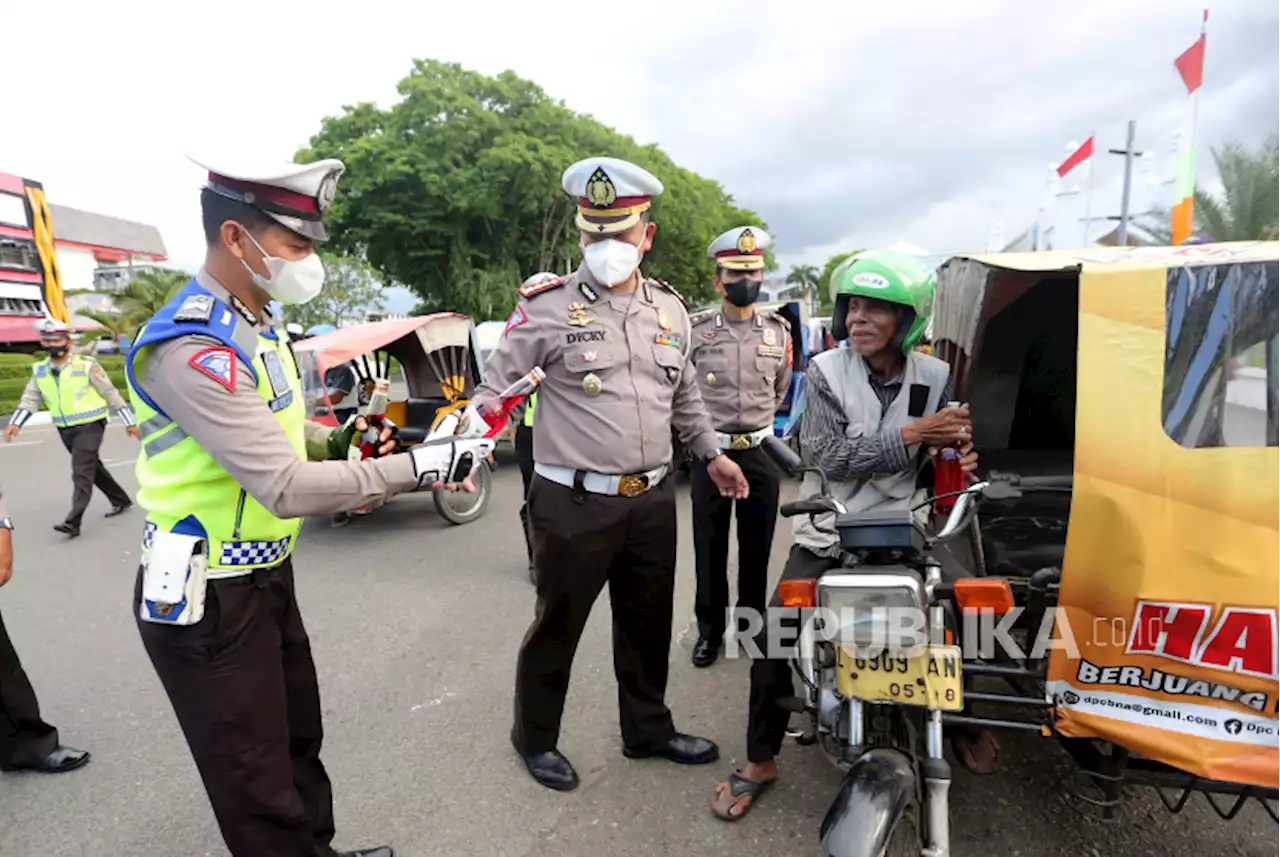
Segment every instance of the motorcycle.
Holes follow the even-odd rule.
[[[834,514],[845,566],[811,581],[784,582],[781,593],[784,606],[817,608],[813,615],[839,613],[838,622],[804,623],[790,665],[803,684],[802,696],[783,701],[792,713],[809,714],[809,728],[796,737],[801,744],[815,744],[847,772],[820,828],[821,848],[828,857],[945,857],[949,854],[948,793],[952,774],[943,753],[943,713],[965,708],[955,589],[988,582],[978,578],[945,583],[935,548],[970,532],[985,481],[961,491],[930,497],[914,509],[848,514],[842,502],[830,494],[827,479],[819,469],[806,466],[781,438],[765,439],[766,454],[791,477],[814,472],[822,483],[819,496],[783,504],[779,513],[785,517]],[[921,617],[927,644],[908,649],[889,641],[884,619],[895,608]],[[936,534],[930,534],[915,512],[948,496],[956,499],[946,522]],[[790,583],[800,592],[787,592]]]

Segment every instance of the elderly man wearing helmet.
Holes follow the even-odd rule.
[[[848,340],[848,347],[825,351],[811,360],[806,375],[806,406],[800,430],[801,451],[806,463],[821,468],[829,479],[832,493],[843,500],[851,513],[910,507],[926,495],[919,485],[931,457],[940,447],[959,441],[964,470],[973,472],[978,460],[969,440],[971,429],[968,406],[946,407],[953,391],[948,363],[916,350],[930,319],[935,285],[933,273],[912,256],[886,251],[871,251],[853,256],[831,275],[834,296],[833,333],[837,340]],[[788,725],[789,713],[777,703],[794,694],[788,660],[762,657],[752,663],[747,742],[748,763],[718,785],[712,803],[713,813],[730,822],[742,817],[777,776],[776,758]],[[841,564],[841,552],[835,532],[818,529],[807,515],[793,518],[794,543],[781,579],[815,579]],[[801,487],[802,498],[818,494],[818,479],[810,473]],[[755,641],[760,653],[770,652],[763,634]],[[770,606],[780,604],[776,590]]]

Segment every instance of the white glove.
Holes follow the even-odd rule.
[[[460,483],[467,479],[493,450],[495,446],[494,440],[482,438],[456,438],[425,443],[414,446],[410,452],[420,487],[429,487],[437,483],[452,484]]]

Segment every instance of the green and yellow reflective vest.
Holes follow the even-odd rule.
[[[238,576],[256,568],[276,566],[291,554],[303,521],[299,518],[279,519],[259,503],[145,394],[137,379],[145,377],[145,363],[150,349],[162,341],[195,333],[218,340],[224,347],[208,349],[206,370],[235,372],[228,350],[249,366],[256,380],[257,393],[267,402],[300,457],[305,458],[305,408],[300,378],[285,332],[279,329],[274,335],[259,334],[233,311],[192,281],[141,330],[126,362],[129,391],[142,433],[142,450],[137,462],[138,502],[147,512],[144,551],[156,532],[173,532],[205,538],[210,578]]]
[[[49,357],[32,365],[32,374],[55,426],[66,428],[105,419],[108,413],[107,401],[92,387],[89,374],[98,363],[90,357],[74,354],[55,376]]]
[[[536,404],[537,392],[533,392],[527,400],[523,416],[523,424],[525,427],[532,428],[534,424],[534,411]]]

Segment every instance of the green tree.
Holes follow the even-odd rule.
[[[132,337],[140,326],[168,303],[191,279],[190,275],[182,271],[170,269],[158,269],[138,272],[112,300],[113,311],[85,310],[76,313],[97,323],[99,327],[86,332],[87,338],[92,339],[110,338],[117,342],[122,335]],[[100,294],[87,290],[68,290],[67,296],[91,293]]]
[[[341,326],[345,322],[359,320],[366,312],[381,309],[384,298],[384,286],[377,274],[360,258],[321,252],[321,258],[325,268],[325,280],[323,288],[317,297],[305,304],[286,306],[284,312],[287,321],[299,323],[305,330],[320,323]]]
[[[1223,190],[1219,196],[1197,188],[1195,195],[1194,217],[1200,227],[1217,241],[1274,240],[1277,236],[1278,211],[1280,207],[1280,147],[1277,135],[1272,133],[1254,153],[1237,142],[1229,141],[1211,151]]]
[[[811,307],[815,306],[813,290],[818,285],[818,270],[816,266],[804,264],[793,266],[787,276],[785,282],[790,285],[794,285],[800,288],[803,299]]]
[[[765,225],[754,213],[738,208],[719,184],[676,166],[657,146],[642,146],[590,117],[576,113],[510,71],[491,77],[434,60],[418,60],[398,86],[401,100],[384,110],[368,102],[344,108],[342,115],[325,118],[298,160],[341,157],[348,168],[328,217],[336,249],[365,258],[387,281],[404,283],[422,298],[422,308],[457,310],[481,319],[505,318],[515,305],[517,284],[534,271],[569,271],[579,264],[579,236],[573,221],[576,202],[560,189],[562,171],[573,162],[592,155],[609,155],[630,160],[652,171],[666,186],[652,208],[659,232],[644,265],[645,272],[674,284],[690,301],[712,297],[711,270],[705,247],[721,232],[736,225]]]

